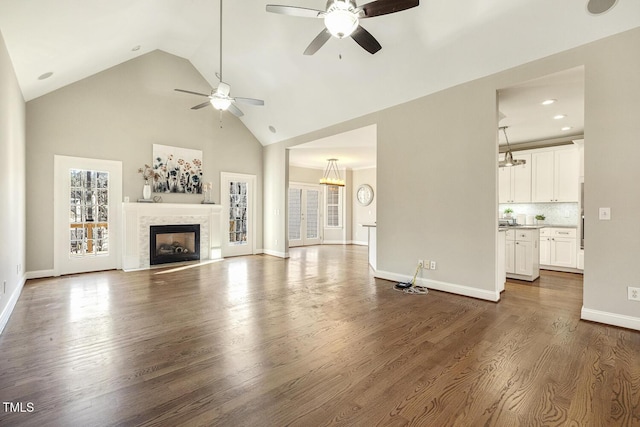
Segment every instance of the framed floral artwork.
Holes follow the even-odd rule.
[[[179,193],[202,194],[202,151],[177,147],[153,144],[153,166],[154,175],[152,184],[154,193]]]

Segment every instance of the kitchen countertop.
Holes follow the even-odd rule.
[[[505,231],[511,229],[540,229],[549,227],[550,228],[577,228],[577,225],[564,225],[544,224],[540,224],[536,225],[525,225],[503,226],[499,226],[498,231]]]

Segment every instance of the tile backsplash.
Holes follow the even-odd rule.
[[[539,214],[546,215],[545,223],[552,225],[562,225],[577,226],[579,222],[579,218],[580,214],[579,210],[578,203],[529,203],[515,204],[512,203],[508,204],[499,204],[498,214],[499,218],[503,217],[505,208],[512,208],[514,218],[519,214],[530,215],[534,216]]]

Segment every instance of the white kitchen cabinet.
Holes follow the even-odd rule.
[[[577,239],[576,228],[544,228],[540,235],[540,263],[544,269],[553,269],[555,267],[574,269],[577,268]]]
[[[532,177],[531,172],[531,154],[515,153],[513,155],[514,159],[520,159],[525,160],[526,164],[516,166],[499,168],[499,203],[526,203],[531,202],[531,181]]]
[[[532,154],[532,189],[531,200],[534,202],[577,202],[579,198],[579,152],[577,148],[573,147],[559,149],[539,151]]]
[[[509,238],[509,235],[507,234],[505,245],[505,270],[507,275],[515,273],[515,240]]]
[[[550,265],[550,250],[551,238],[549,234],[549,228],[545,228],[540,230],[540,251],[539,260],[541,265]]]
[[[561,267],[573,268],[577,268],[577,247],[575,238],[559,237],[551,237],[550,254],[550,265]]]
[[[505,261],[507,277],[529,281],[533,281],[539,277],[539,234],[538,229],[515,229],[507,231],[505,250]]]

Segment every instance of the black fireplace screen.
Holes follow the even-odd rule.
[[[187,261],[200,260],[200,224],[191,224],[189,225],[174,225],[150,226],[150,265]]]

